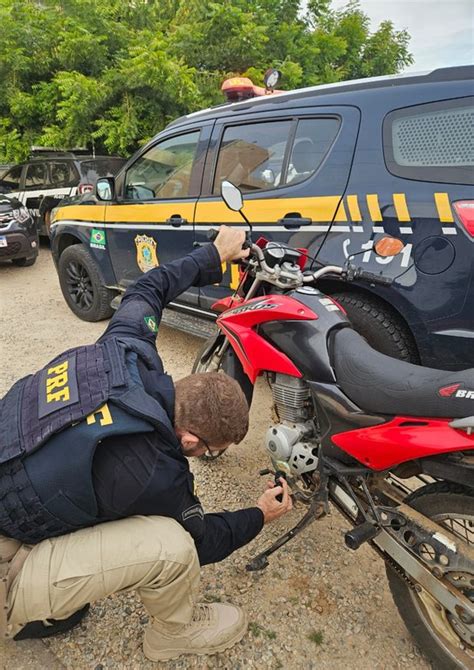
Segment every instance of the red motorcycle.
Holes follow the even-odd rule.
[[[425,368],[388,357],[374,350],[352,327],[341,305],[318,290],[318,280],[329,275],[348,282],[357,280],[388,285],[392,279],[356,268],[351,258],[344,267],[329,266],[307,271],[308,251],[261,239],[254,245],[248,237],[251,254],[242,266],[240,287],[233,296],[217,302],[219,334],[209,340],[196,361],[193,372],[222,370],[239,381],[250,405],[257,376],[265,375],[271,385],[275,423],[268,429],[265,442],[276,478],[284,476],[291,487],[293,499],[307,506],[307,511],[297,525],[249,563],[248,570],[258,570],[268,566],[268,557],[312,522],[327,514],[330,501],[352,524],[344,540],[353,551],[367,541],[385,562],[390,591],[407,627],[436,668],[474,668],[474,370],[452,372]],[[228,182],[223,182],[222,195],[227,205],[244,216],[240,191]],[[383,237],[375,245],[376,252],[387,257],[399,252],[403,244],[394,238]]]

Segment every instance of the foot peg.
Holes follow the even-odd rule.
[[[353,550],[357,550],[361,545],[377,536],[381,529],[369,521],[357,526],[349,531],[345,534],[345,543],[347,547]]]

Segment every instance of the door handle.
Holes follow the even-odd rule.
[[[302,217],[300,213],[296,212],[290,212],[292,213],[287,213],[284,217],[278,220],[278,224],[283,225],[287,229],[297,229],[303,226],[307,226],[312,224],[312,219],[310,218]]]
[[[166,223],[171,225],[174,227],[179,227],[188,223],[187,219],[186,219],[182,217],[178,214],[175,214],[166,220]]]

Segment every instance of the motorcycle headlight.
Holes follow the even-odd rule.
[[[13,210],[13,217],[20,223],[24,223],[29,220],[30,216],[29,210],[25,207],[21,207]]]

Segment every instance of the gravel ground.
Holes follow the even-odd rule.
[[[381,561],[365,545],[355,554],[345,548],[342,536],[348,525],[336,512],[315,524],[273,557],[266,571],[247,574],[245,567],[247,560],[297,521],[303,511],[296,508],[290,515],[265,528],[255,541],[220,564],[205,567],[202,572],[202,598],[208,601],[228,601],[245,607],[250,621],[249,631],[241,643],[224,653],[209,657],[190,657],[159,665],[162,669],[206,668],[314,669],[394,670],[400,668],[420,669],[429,667],[404,626],[390,597]],[[64,349],[97,339],[105,325],[79,321],[64,304],[48,248],[43,247],[38,262],[32,268],[16,268],[7,263],[0,264],[1,295],[0,310],[2,321],[0,395],[20,376],[34,371]],[[150,670],[158,665],[147,661],[141,651],[142,632],[147,620],[146,613],[134,594],[124,594],[93,604],[89,615],[76,630],[47,642],[38,654],[37,643],[7,643],[0,647],[0,668],[65,668],[73,670],[136,669]],[[261,439],[269,423],[269,393],[261,384],[251,414],[251,429],[244,443],[230,448],[223,458],[212,463],[192,462],[202,503],[207,510],[236,509],[253,503],[265,486],[257,471],[268,465]],[[158,338],[158,346],[168,371],[176,378],[188,373],[201,340],[162,326]]]

